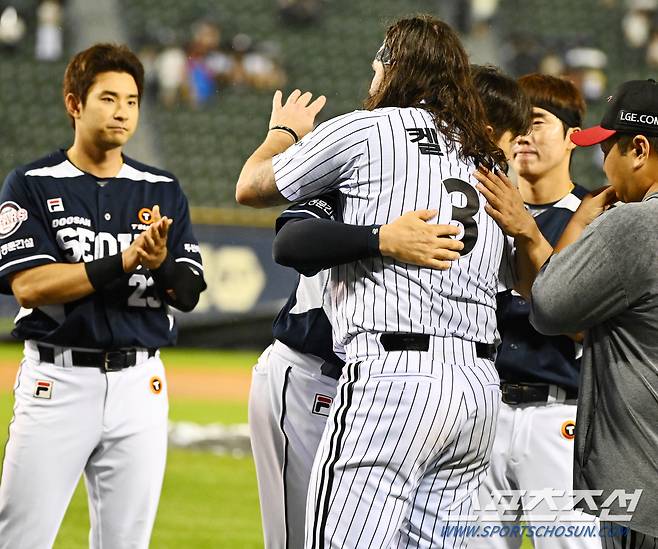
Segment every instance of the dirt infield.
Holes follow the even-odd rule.
[[[212,400],[225,400],[243,402],[247,401],[250,383],[250,372],[243,369],[223,369],[215,371],[211,369],[179,368],[170,368],[167,372],[167,377],[169,388],[169,396],[173,398],[182,398]],[[10,391],[14,386],[18,365],[16,362],[0,361],[0,391]]]

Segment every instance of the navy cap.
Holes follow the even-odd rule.
[[[608,98],[609,105],[601,121],[600,125],[572,133],[571,138],[572,142],[579,146],[588,146],[600,143],[617,133],[631,133],[652,136],[658,136],[658,85],[654,79],[629,81],[622,84],[614,95]]]

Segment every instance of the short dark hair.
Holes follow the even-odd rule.
[[[505,74],[493,65],[471,65],[473,80],[484,106],[488,122],[492,127],[496,142],[506,131],[510,131],[514,136],[525,135],[530,131],[532,123],[532,107],[530,101],[516,80]]]
[[[546,105],[561,109],[570,110],[577,114],[582,121],[586,110],[586,103],[581,93],[573,82],[564,78],[538,73],[532,73],[523,76],[518,79],[518,83],[529,98],[532,105],[541,108],[541,105]],[[562,120],[565,135],[570,126]]]
[[[638,135],[644,135],[637,132],[633,133],[616,133],[601,143],[601,147],[605,155],[617,144],[621,155],[627,154],[632,147],[634,137]],[[658,153],[658,136],[645,136],[644,136],[649,143],[652,153]]]
[[[130,74],[134,78],[138,91],[138,101],[141,101],[144,83],[144,67],[137,57],[127,46],[107,43],[100,43],[76,54],[69,63],[65,72],[63,84],[63,93],[64,99],[70,93],[85,105],[89,90],[93,84],[97,75],[106,72],[122,72]]]

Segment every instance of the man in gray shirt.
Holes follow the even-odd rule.
[[[552,334],[586,331],[581,369],[581,385],[577,412],[574,466],[574,489],[579,490],[600,490],[603,494],[594,497],[604,530],[603,547],[657,548],[658,525],[658,83],[649,80],[625,82],[610,100],[600,126],[574,133],[570,139],[579,146],[600,144],[605,156],[604,170],[612,186],[584,200],[572,219],[555,249],[555,253],[540,272],[533,287],[531,321],[541,333]],[[615,490],[624,490],[628,496],[638,489],[643,490],[634,510],[627,500],[611,497]],[[617,537],[605,537],[613,530],[611,522],[629,527],[622,534],[616,529]],[[585,500],[578,505],[585,511],[593,512]],[[626,204],[609,208],[618,199]],[[633,515],[627,521],[622,515]]]

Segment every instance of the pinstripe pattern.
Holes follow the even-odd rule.
[[[287,489],[288,450],[289,446],[289,440],[285,429],[286,407],[286,396],[292,365],[286,369],[281,395],[281,412],[279,420],[279,427],[283,436],[284,441],[282,474],[283,480],[284,523],[285,541],[285,549],[289,549],[289,522],[287,498],[288,498]]]
[[[638,532],[627,527],[625,533],[620,533],[623,526],[614,522],[601,521],[602,537],[601,536],[602,549],[658,549],[658,538]]]
[[[344,222],[356,224],[384,224],[408,211],[420,208],[439,209],[438,223],[446,223],[455,219],[457,209],[464,206],[466,196],[460,192],[448,193],[442,182],[453,177],[472,189],[477,182],[471,177],[475,165],[460,161],[439,134],[442,156],[421,154],[418,144],[410,142],[407,129],[419,127],[433,127],[433,120],[425,110],[416,108],[385,108],[372,111],[357,111],[333,119],[319,126],[298,143],[272,160],[277,186],[286,199],[295,201],[318,195],[330,189],[338,189],[341,194]],[[502,232],[484,210],[485,199],[477,191],[477,210],[473,217],[478,231],[475,246],[448,271],[429,270],[399,263],[387,258],[371,258],[337,267],[331,272],[335,288],[334,339],[346,345],[357,334],[362,332],[411,331],[491,343],[497,340],[495,317],[495,296],[498,289],[498,273],[506,241]],[[367,350],[353,346],[347,360],[369,355]]]
[[[272,161],[277,185],[282,195],[293,202],[338,189],[345,222],[355,224],[384,224],[409,211],[422,208],[439,210],[436,222],[462,224],[467,250],[448,272],[426,269],[376,257],[332,268],[334,341],[345,345],[347,361],[313,467],[307,502],[305,546],[309,549],[460,546],[463,540],[439,540],[442,514],[456,505],[460,514],[467,514],[488,463],[499,402],[499,379],[492,362],[477,358],[473,341],[492,343],[498,340],[495,323],[495,299],[506,238],[492,219],[484,211],[484,198],[475,190],[474,165],[460,161],[454,149],[441,137],[428,149],[419,143],[435,123],[426,111],[416,108],[388,108],[371,111],[358,111],[330,120]],[[432,335],[428,352],[384,352],[378,337],[382,332],[412,332]]]
[[[436,338],[429,352],[384,352],[380,358],[349,365],[339,383],[338,395],[332,409],[314,466],[307,503],[307,530],[306,547],[310,549],[392,547],[459,547],[464,541],[454,538],[439,540],[441,527],[447,523],[440,518],[449,508],[462,515],[470,512],[471,500],[485,474],[494,432],[499,400],[498,377],[491,361],[475,358],[470,366],[463,365],[465,357],[458,341]],[[448,362],[439,361],[447,354]]]

